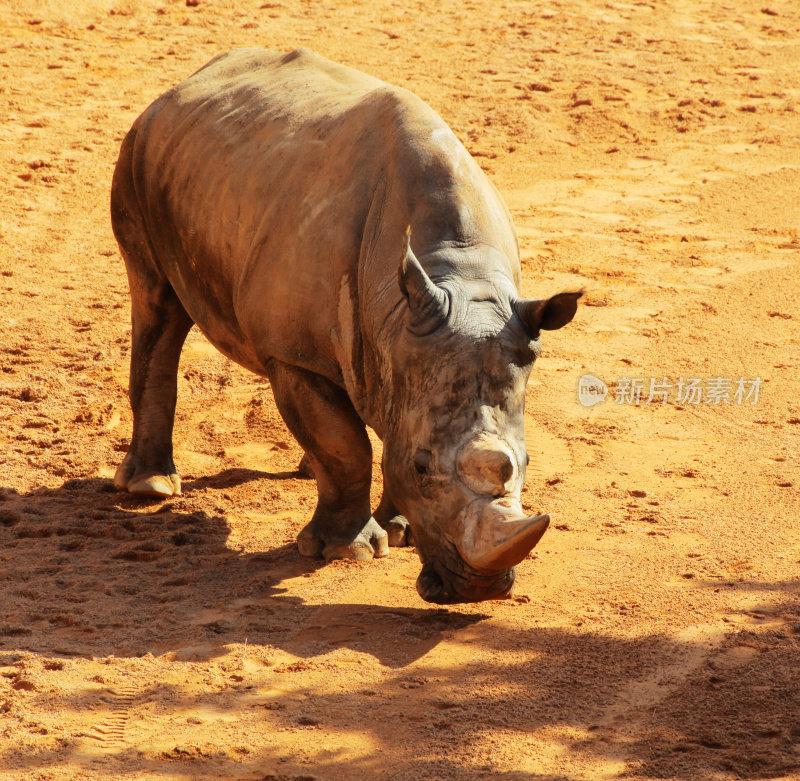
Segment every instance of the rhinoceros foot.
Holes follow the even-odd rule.
[[[412,531],[408,521],[397,509],[385,492],[380,503],[374,514],[374,518],[378,523],[388,534],[388,544],[393,547],[413,546]]]
[[[181,494],[181,481],[179,475],[173,472],[166,473],[146,467],[135,455],[129,452],[117,470],[114,479],[114,486],[118,490],[141,496],[166,497],[177,496]]]
[[[379,525],[388,533],[388,545],[394,547],[401,547],[413,545],[412,531],[407,519],[403,516],[398,514],[388,519],[381,520]]]
[[[336,559],[351,559],[364,561],[389,555],[389,538],[387,532],[371,517],[356,534],[344,533],[340,530],[333,531],[325,524],[316,519],[312,520],[299,534],[297,539],[299,551],[304,556],[317,558],[321,557],[328,561]]]

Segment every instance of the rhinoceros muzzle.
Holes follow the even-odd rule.
[[[438,559],[424,564],[416,583],[417,592],[425,601],[437,604],[450,604],[483,601],[489,599],[499,599],[507,597],[513,587],[516,571],[512,568],[493,575],[483,575],[467,571],[460,565],[458,573]]]
[[[522,561],[541,539],[549,524],[549,515],[525,516],[519,500],[520,472],[516,458],[507,443],[494,434],[485,432],[469,440],[458,449],[455,463],[457,476],[474,498],[458,513],[456,538],[451,537],[446,544],[432,555],[424,557],[423,569],[417,581],[417,592],[430,603],[447,604],[502,598],[508,595],[514,583],[515,565]]]
[[[478,496],[462,512],[463,536],[457,546],[464,561],[477,572],[495,572],[515,566],[533,549],[548,527],[549,519],[547,515],[524,516],[519,499],[520,477],[516,458],[506,442],[494,434],[483,432],[460,447],[456,457],[456,471],[462,482]]]
[[[550,520],[548,515],[523,517],[517,500],[501,499],[488,502],[478,498],[468,506],[463,516],[465,533],[459,544],[446,546],[445,556],[439,550],[433,557],[425,557],[422,570],[417,580],[417,591],[426,601],[438,604],[447,604],[503,598],[510,593],[515,577],[515,565],[522,561],[535,546],[546,530]]]

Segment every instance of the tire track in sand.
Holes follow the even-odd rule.
[[[130,716],[131,709],[140,691],[139,687],[134,685],[122,685],[108,689],[108,694],[102,698],[112,706],[111,713],[101,723],[90,728],[83,736],[91,738],[104,748],[112,749],[121,747],[124,742],[126,726]]]

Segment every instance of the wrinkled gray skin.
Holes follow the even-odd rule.
[[[514,568],[545,532],[548,516],[525,518],[518,502],[527,464],[522,426],[525,383],[539,349],[539,329],[561,327],[573,317],[579,293],[564,293],[543,301],[520,300],[518,248],[510,217],[496,190],[442,120],[414,95],[301,49],[285,55],[250,48],[222,55],[155,101],[134,124],[123,143],[112,186],[112,224],[126,262],[132,297],[133,336],[130,387],[134,424],[131,446],[115,477],[116,487],[137,494],[168,496],[181,493],[171,445],[179,354],[192,323],[226,356],[270,380],[280,413],[306,453],[305,462],[317,481],[319,498],[315,515],[297,538],[302,555],[367,559],[414,540],[424,566],[417,587],[423,599],[441,604],[506,596],[513,584]],[[371,450],[365,424],[383,440],[384,496],[373,517],[370,506]]]

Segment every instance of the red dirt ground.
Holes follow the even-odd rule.
[[[80,4],[0,0],[0,600],[0,779],[395,779],[499,779],[800,779],[800,394],[800,10],[794,0],[442,2],[318,2],[91,0]],[[529,387],[526,420],[531,461],[523,504],[552,513],[552,528],[519,570],[514,598],[443,609],[422,602],[413,587],[420,565],[413,549],[394,549],[386,560],[324,565],[299,557],[293,539],[314,508],[314,485],[293,473],[301,453],[276,413],[267,383],[230,364],[193,331],[183,355],[175,444],[186,495],[170,501],[146,502],[113,492],[111,478],[127,447],[132,421],[126,398],[129,327],[128,285],[108,221],[109,186],[119,144],[133,120],[157,95],[220,52],[246,44],[286,51],[301,45],[417,92],[444,117],[502,190],[519,228],[526,296],[585,286],[588,294],[573,325],[547,336]],[[678,399],[678,379],[697,378],[706,395],[720,377],[733,381],[726,404]],[[590,372],[610,385],[608,400],[589,409],[577,403],[577,379]],[[616,403],[624,378],[644,380],[641,403]],[[733,395],[738,378],[762,380],[757,403]],[[672,384],[667,403],[648,402],[650,378]]]

